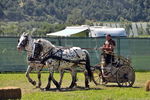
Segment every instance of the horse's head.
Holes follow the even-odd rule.
[[[32,51],[32,58],[39,58],[39,56],[44,56],[47,52],[48,54],[49,50],[51,50],[56,47],[49,41],[45,39],[38,39],[34,41],[34,43]]]
[[[24,32],[20,37],[18,40],[17,50],[18,48],[18,50],[22,50],[25,49],[25,48],[28,44],[29,43],[30,35],[29,34]]]

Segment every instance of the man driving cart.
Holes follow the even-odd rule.
[[[134,70],[131,65],[130,60],[124,57],[119,55],[119,56],[114,54],[114,50],[116,46],[116,44],[114,40],[112,40],[112,38],[110,34],[107,34],[106,36],[106,40],[101,48],[100,46],[100,48],[102,51],[100,62],[100,64],[98,64],[95,66],[93,67],[95,67],[95,71],[94,78],[96,84],[101,84],[106,85],[108,83],[116,83],[119,85],[117,86],[124,87],[130,87],[134,84],[135,80],[135,74]],[[98,79],[96,78],[99,77]]]
[[[105,62],[105,66],[106,66],[111,63],[114,62],[114,56],[113,56],[115,45],[116,47],[116,44],[114,40],[112,40],[112,38],[110,34],[106,34],[106,40],[103,45],[103,46],[99,48],[104,52],[100,55],[103,56],[104,56]]]

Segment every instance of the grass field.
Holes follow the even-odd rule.
[[[121,88],[116,86],[118,85],[114,84],[110,84],[110,83],[106,86],[101,85],[97,86],[95,86],[93,82],[90,83],[90,87],[92,87],[88,90],[84,89],[84,77],[83,73],[78,73],[78,81],[77,83],[79,87],[71,90],[67,89],[63,89],[62,91],[57,91],[54,89],[49,90],[51,91],[43,91],[31,85],[27,80],[24,73],[4,73],[0,74],[0,87],[13,86],[20,87],[22,91],[22,100],[150,100],[150,92],[146,92],[144,87],[147,80],[150,80],[150,72],[136,72],[136,80],[134,85],[130,88]],[[71,78],[69,73],[65,73],[64,79],[63,81],[62,88],[65,88],[69,86],[71,81]],[[48,73],[42,73],[42,87],[45,87],[47,83],[47,81]],[[33,73],[32,72],[31,77],[36,80],[37,80],[37,74]],[[55,75],[56,80],[57,79],[59,79],[59,75],[57,72]],[[52,83],[52,88],[56,88],[55,87]]]

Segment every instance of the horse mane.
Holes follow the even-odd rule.
[[[29,41],[33,39],[32,38],[31,34],[24,32],[23,33],[21,36],[27,36]]]
[[[28,38],[30,42],[32,39],[32,37],[29,33]]]
[[[41,44],[44,48],[55,48],[55,45],[54,45],[49,41],[45,39],[40,38],[42,39],[37,39],[37,42]]]

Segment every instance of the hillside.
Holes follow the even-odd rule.
[[[7,21],[46,21],[50,23],[63,23],[78,24],[82,24],[86,22],[87,20],[100,21],[116,21],[125,20],[137,22],[138,21],[150,21],[150,0],[90,0],[41,0],[0,0],[0,20]]]

